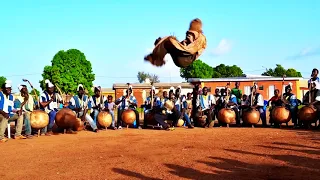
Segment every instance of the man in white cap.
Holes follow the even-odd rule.
[[[153,109],[153,111],[156,111],[160,109],[161,107],[161,101],[159,97],[157,96],[156,96],[155,92],[156,88],[153,86],[152,85],[150,92],[150,96],[148,97],[147,98],[145,102],[145,109],[144,113],[145,113],[149,110]],[[144,127],[147,128],[148,122],[144,120]]]
[[[91,110],[92,108],[91,116],[96,124],[97,124],[97,117],[100,111],[101,112],[104,108],[104,104],[107,100],[105,96],[101,95],[101,87],[99,86],[94,86],[94,95],[90,97],[89,101],[91,104]]]
[[[32,138],[31,132],[32,130],[30,122],[30,117],[31,113],[34,109],[35,104],[34,103],[33,97],[28,92],[27,86],[25,85],[19,85],[18,88],[20,92],[16,100],[17,103],[19,108],[16,109],[20,111],[20,114],[23,114],[24,116],[25,134],[27,138]]]
[[[251,87],[251,92],[253,93],[249,95],[247,104],[250,104],[252,109],[257,109],[259,111],[260,115],[260,119],[262,120],[262,124],[264,127],[267,126],[266,121],[266,116],[263,109],[264,105],[264,101],[263,96],[259,93],[257,91],[258,85],[255,84],[255,85]],[[251,99],[253,100],[251,103]]]
[[[305,95],[303,99],[303,103],[304,105],[308,105],[312,106],[317,110],[318,114],[318,120],[320,120],[320,83],[317,81],[311,81],[311,91],[308,91]],[[319,128],[320,126],[320,125],[318,126]],[[310,98],[308,97],[311,96]]]
[[[8,121],[17,120],[16,128],[15,139],[25,139],[27,138],[21,135],[23,124],[23,115],[19,113],[21,112],[14,109],[14,100],[15,100],[12,94],[11,93],[12,88],[11,81],[8,80],[1,86],[2,92],[0,92],[0,142],[6,142],[7,140],[5,137],[5,131],[7,127]]]
[[[42,129],[41,134],[41,135],[45,135],[49,136],[52,135],[52,131],[57,111],[58,113],[58,108],[57,104],[60,103],[62,103],[62,99],[60,95],[56,93],[55,92],[55,88],[49,79],[45,80],[45,85],[46,89],[40,96],[40,109],[46,112],[49,116],[49,122],[48,126]]]
[[[300,122],[298,123],[297,115],[298,111],[298,101],[296,97],[292,92],[292,83],[288,83],[290,84],[285,87],[285,93],[283,94],[283,98],[285,106],[290,110],[290,112],[293,124],[294,124],[294,127],[297,127],[299,123],[300,124],[301,124]]]
[[[83,94],[85,93],[84,88],[82,84],[79,84],[77,88],[78,93],[79,94],[72,97],[69,102],[69,108],[73,110],[82,121],[88,121],[93,131],[94,132],[98,132],[97,126],[96,124],[90,115],[87,113],[88,109],[91,109],[91,104],[87,95]]]

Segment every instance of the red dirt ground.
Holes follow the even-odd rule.
[[[320,179],[320,131],[308,131],[284,129],[258,128],[236,128],[190,129],[178,128],[174,131],[125,129],[117,131],[110,130],[101,131],[97,134],[86,131],[80,132],[76,135],[69,135],[65,134],[24,140],[13,140],[0,144],[1,161],[0,168],[0,180],[13,179],[131,179],[147,179],[151,180],[162,179],[282,179]]]

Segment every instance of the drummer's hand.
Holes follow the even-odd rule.
[[[86,119],[84,114],[81,118],[81,121],[85,121]]]
[[[18,116],[21,116],[22,114],[22,109],[18,110],[20,111],[17,111]]]

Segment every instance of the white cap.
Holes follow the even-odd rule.
[[[6,80],[5,83],[5,87],[7,88],[11,88],[12,86],[12,81],[10,80]]]
[[[101,90],[101,86],[99,86],[95,85],[94,88],[95,89]]]
[[[170,87],[170,92],[171,90],[174,91],[175,90],[174,87]]]
[[[153,90],[157,90],[156,89],[153,85],[151,89]]]
[[[79,91],[80,87],[83,89],[84,89],[83,85],[81,84],[79,84],[77,88],[77,91]]]
[[[49,88],[54,87],[54,86],[51,82],[50,80],[46,79],[45,81],[45,85],[46,83]]]
[[[24,86],[20,84],[18,87],[19,91],[21,91],[22,90]]]
[[[182,89],[180,85],[176,87],[178,88],[176,89],[180,89],[181,90]]]

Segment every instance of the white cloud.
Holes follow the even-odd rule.
[[[307,48],[306,48],[300,51],[300,52],[293,56],[288,57],[287,59],[292,60],[300,59],[303,58],[311,56],[315,56],[320,55],[320,47],[314,48],[309,47]]]
[[[222,39],[219,43],[217,47],[214,49],[212,53],[217,56],[219,56],[227,53],[231,51],[233,44],[232,42],[226,39]]]

